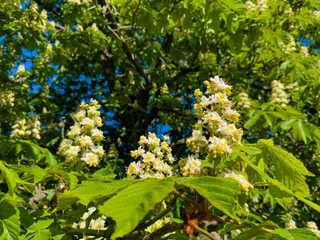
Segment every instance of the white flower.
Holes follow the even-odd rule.
[[[99,157],[95,154],[91,152],[86,152],[82,155],[84,156],[80,159],[85,162],[90,166],[97,166],[99,161]]]

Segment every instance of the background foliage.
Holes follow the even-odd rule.
[[[210,230],[225,234],[242,226],[224,221],[229,218],[252,227],[233,239],[319,239],[311,232],[303,229],[310,220],[320,224],[319,203],[320,116],[319,35],[320,25],[319,0],[270,1],[251,2],[236,0],[174,0],[170,1],[144,0],[60,0],[0,1],[0,121],[1,125],[0,146],[1,195],[0,210],[0,239],[69,239],[89,233],[97,237],[121,237],[131,239],[144,236],[141,231],[155,214],[151,211],[155,204],[166,198],[168,204],[174,206],[170,218],[175,219],[167,229],[183,230],[186,217],[181,216],[180,207],[188,208],[185,199],[172,194],[172,187],[192,198],[193,190],[215,206],[214,215],[225,219]],[[140,136],[152,131],[158,134],[170,134],[174,158],[179,159],[187,157],[186,140],[190,135],[195,119],[192,108],[195,101],[193,93],[196,88],[204,89],[203,81],[218,74],[231,85],[235,106],[241,114],[239,126],[244,128],[243,146],[233,153],[230,159],[247,162],[246,174],[255,187],[247,196],[238,189],[234,181],[220,182],[224,189],[214,188],[219,180],[209,177],[194,179],[171,178],[160,180],[151,179],[142,181],[125,179],[125,167],[131,163],[130,151],[137,148]],[[98,167],[87,167],[78,172],[56,154],[60,143],[74,121],[72,114],[83,100],[87,101],[92,98],[100,101],[105,139],[101,142],[106,152]],[[71,225],[91,206],[98,206],[99,214],[107,217],[108,229],[99,233],[89,229],[71,229]],[[17,122],[24,120],[30,133],[12,138]],[[299,229],[285,230],[285,217],[289,212],[293,217]],[[236,203],[243,206],[246,201],[249,205],[250,213],[234,208]],[[223,195],[229,186],[230,199],[226,202]],[[180,231],[175,238],[183,239],[185,235]],[[248,95],[247,103],[243,104],[243,93]],[[133,194],[138,194],[139,201],[132,201]],[[258,202],[251,202],[252,197],[258,198]],[[293,205],[292,196],[299,201]],[[151,234],[149,239],[160,237]],[[276,85],[275,80],[284,85]],[[58,195],[66,188],[65,193]]]

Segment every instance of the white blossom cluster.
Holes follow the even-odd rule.
[[[289,102],[289,101],[286,97],[286,93],[284,90],[284,86],[280,81],[274,80],[271,85],[272,87],[272,91],[271,100],[270,98],[271,103],[274,103],[279,104],[283,107],[285,107]]]
[[[290,89],[294,91],[298,91],[299,89],[299,87],[298,82],[293,82],[295,83],[291,83],[285,86],[287,87],[284,88],[289,89]]]
[[[239,98],[237,105],[241,110],[241,108],[245,109],[250,108],[251,104],[249,100],[248,94],[244,92],[241,92],[238,96],[238,100]]]
[[[14,93],[10,90],[3,90],[5,91],[0,91],[0,107],[14,107],[14,103],[15,97]]]
[[[86,5],[89,5],[91,2],[91,0],[81,0],[83,1],[79,0],[69,0],[68,2],[71,4],[76,4],[80,5],[82,2]]]
[[[62,156],[66,157],[67,161],[72,162],[78,161],[80,160],[86,163],[90,166],[97,166],[104,153],[103,147],[96,144],[102,141],[103,137],[103,132],[97,128],[102,126],[102,120],[100,116],[100,112],[97,110],[101,107],[96,100],[91,99],[90,104],[81,103],[80,109],[74,116],[75,120],[75,124],[70,128],[71,130],[67,133],[68,139],[64,139],[61,143],[59,147],[58,154]]]
[[[313,11],[313,17],[316,21],[317,20],[320,18],[320,12],[318,11]]]
[[[296,50],[296,44],[293,38],[291,38],[290,42],[286,45],[282,43],[281,42],[280,46],[283,52],[285,52],[287,54]]]
[[[101,230],[106,230],[107,228],[105,225],[105,221],[106,217],[103,215],[97,219],[91,219],[89,224],[88,229]],[[76,228],[75,229],[79,227],[81,229],[85,229],[86,223],[87,218],[91,215],[96,211],[96,207],[90,207],[87,212],[85,212],[81,219],[80,223],[73,223],[72,228]],[[87,239],[91,237],[85,237],[81,239],[84,240],[86,240]],[[101,239],[103,238],[98,238]]]
[[[117,158],[118,155],[119,157],[119,153],[117,149],[115,144],[113,142],[110,146],[107,154],[108,158],[113,159]]]
[[[293,12],[291,7],[287,7],[289,8],[286,8],[284,12],[284,16],[287,18],[294,16],[294,12]]]
[[[308,229],[312,231],[319,237],[320,237],[320,232],[315,222],[308,222],[307,225]]]
[[[188,158],[186,163],[181,169],[182,174],[184,177],[189,176],[199,176],[203,175],[204,172],[205,174],[205,168],[201,166],[201,165],[203,161],[198,158],[198,155],[188,155]]]
[[[163,218],[162,218],[158,220],[153,224],[149,226],[145,229],[145,231],[151,233],[159,229],[165,225],[166,223],[170,222],[170,217],[165,217]]]
[[[255,10],[260,11],[264,11],[266,10],[268,6],[267,5],[267,0],[258,0],[257,3],[257,4],[252,3],[254,2],[248,1],[244,4],[246,4],[247,11],[253,11]]]
[[[127,170],[127,178],[135,178],[139,177],[140,179],[153,178],[162,178],[172,176],[172,167],[165,162],[173,163],[175,159],[173,157],[171,152],[172,150],[170,146],[169,138],[167,135],[163,136],[163,141],[161,142],[159,138],[158,139],[154,133],[149,132],[148,137],[144,136],[140,136],[139,147],[137,150],[131,151],[131,156],[135,159],[142,159],[136,162],[132,162],[129,166]],[[147,147],[147,150],[143,149]]]
[[[233,171],[229,171],[221,174],[222,177],[231,178],[236,180],[237,181],[244,192],[249,192],[249,190],[253,188],[253,185],[250,183],[248,181],[244,175],[239,172]]]
[[[17,71],[17,75],[24,74],[22,73],[26,72],[25,66],[22,64],[21,63],[18,67]]]
[[[28,117],[28,120],[24,119],[26,118],[16,121],[16,122],[12,127],[12,134],[10,137],[19,139],[23,138],[23,139],[32,137],[36,139],[40,139],[41,138],[40,133],[41,128],[41,124],[39,120],[39,116],[35,115]]]
[[[291,215],[288,213],[284,216],[285,226],[285,228],[288,229],[292,229],[296,228],[296,223],[293,219]]]
[[[195,90],[195,97],[197,101],[194,105],[195,114],[199,121],[193,126],[192,137],[187,139],[187,145],[190,150],[197,153],[212,153],[218,155],[232,152],[232,146],[241,145],[241,138],[243,133],[242,129],[237,129],[234,124],[238,121],[239,113],[231,108],[232,103],[228,100],[228,96],[231,92],[231,86],[227,85],[222,79],[216,76],[208,81],[203,82],[207,88],[206,94],[210,96],[206,97],[199,88]],[[209,138],[205,137],[209,134]]]
[[[301,49],[301,53],[303,57],[309,57],[308,47],[304,46],[302,46]]]

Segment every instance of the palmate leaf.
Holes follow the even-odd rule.
[[[299,200],[305,203],[317,211],[320,212],[320,206],[306,199],[297,192],[294,193],[291,189],[287,187],[283,184],[275,179],[272,178],[267,175],[264,171],[254,164],[248,159],[246,157],[242,157],[242,161],[243,160],[253,169],[260,174],[263,179],[266,180],[273,185],[278,188],[277,191],[278,192],[275,198],[281,198],[283,194],[284,199],[285,198],[287,198],[287,194],[289,194],[296,197]]]
[[[4,177],[8,186],[9,192],[12,195],[17,184],[16,180],[18,176],[18,174],[13,171],[14,170],[8,169],[1,161],[0,164],[0,171],[1,173]]]
[[[319,238],[316,234],[311,231],[312,230],[301,228],[298,228],[294,229],[287,230],[283,229],[277,229],[272,232],[272,234],[275,238],[277,240],[318,240]]]
[[[305,144],[309,143],[312,139],[313,138],[313,134],[315,127],[307,122],[307,121],[302,120],[298,120],[293,123],[293,138],[297,140],[302,140]]]
[[[174,183],[174,178],[166,178],[161,180],[157,179],[152,179],[140,180],[136,183],[129,186],[121,191],[116,195],[112,197],[101,206],[99,207],[99,211],[106,216],[111,217],[116,223],[116,227],[114,232],[111,237],[112,239],[123,236],[128,233],[131,232],[153,207],[157,203],[161,202],[172,190]]]
[[[126,179],[125,180],[121,180],[108,183],[101,182],[97,181],[85,181],[80,184],[76,189],[70,191],[66,191],[60,195],[59,200],[57,207],[57,210],[62,210],[70,207],[74,204],[79,201],[81,203],[85,205],[89,204],[92,201],[97,203],[102,200],[107,198],[114,194],[118,191],[140,180]]]
[[[274,164],[276,178],[282,183],[289,188],[293,190],[293,192],[297,192],[300,196],[305,197],[309,195],[309,190],[308,186],[305,181],[305,176],[315,176],[306,169],[302,162],[301,162],[292,155],[286,151],[280,148],[274,146],[272,140],[258,140],[257,147],[264,151],[262,155],[266,162],[270,161]]]
[[[0,144],[2,147],[0,150],[0,157],[1,155],[5,156],[10,154],[11,155],[15,155],[24,154],[24,156],[28,159],[33,159],[38,163],[44,163],[50,166],[57,164],[55,157],[51,154],[49,150],[45,148],[43,148],[34,143],[30,141],[22,140],[0,139]]]
[[[5,201],[1,201],[0,204],[0,240],[18,240],[18,239],[20,232],[20,218],[17,209],[15,209],[12,205]]]
[[[211,177],[208,176],[204,177],[194,177],[180,178],[176,179],[176,183],[196,190],[199,194],[205,198],[216,208],[233,218],[238,219],[233,213],[234,206],[237,201],[238,197],[241,191],[238,182],[234,179],[218,177]]]
[[[238,13],[244,13],[246,11],[246,7],[245,6],[241,1],[237,0],[220,0],[218,1],[222,6],[226,7],[226,8]]]

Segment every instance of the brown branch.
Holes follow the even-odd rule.
[[[235,221],[231,219],[227,219],[223,217],[217,216],[211,214],[207,214],[205,218],[205,220],[214,220],[222,222],[226,222],[235,224],[241,226],[246,226],[250,227],[249,225],[239,222]]]
[[[201,233],[213,240],[219,240],[219,239],[212,235],[208,232],[198,226],[192,221],[188,221],[188,225],[189,225],[194,228],[197,232]]]
[[[139,224],[135,229],[134,231],[137,230],[148,227],[149,226],[153,224],[158,220],[165,216],[168,213],[174,209],[174,206],[171,206],[169,207],[153,218],[149,220],[144,223]]]
[[[200,210],[203,210],[203,207],[199,204],[193,200],[189,198],[184,194],[179,192],[176,188],[173,188],[173,193],[177,195],[190,203],[194,205],[194,206]]]
[[[89,236],[103,237],[109,239],[114,230],[112,229],[105,230],[101,230],[87,229],[86,231],[86,235]],[[83,236],[84,230],[86,229],[65,229],[65,231],[68,235]]]
[[[154,232],[145,236],[143,239],[144,240],[156,240],[165,235],[169,233],[170,233],[184,229],[184,223],[177,223],[170,221],[170,222],[166,224],[162,227]]]
[[[111,32],[118,40],[122,42],[122,48],[130,61],[135,67],[139,74],[149,83],[151,82],[150,76],[146,74],[146,73],[131,50],[127,42],[124,38],[124,37],[118,34],[117,31],[121,30],[121,27],[115,21],[112,13],[110,7],[106,1],[105,5],[105,9],[102,14],[105,19],[106,19],[106,23],[108,28]],[[113,27],[110,26],[112,25]]]

